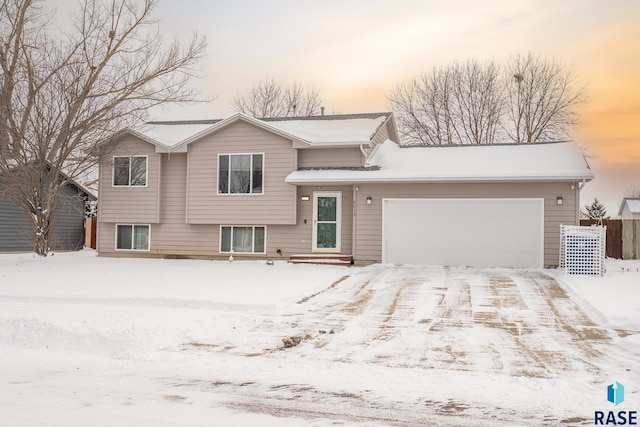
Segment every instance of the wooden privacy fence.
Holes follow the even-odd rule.
[[[611,258],[624,259],[640,259],[640,220],[618,220],[611,219],[607,220],[580,220],[580,226],[602,225],[607,227],[606,236],[606,256]]]
[[[89,217],[84,219],[85,221],[85,229],[84,246],[88,248],[97,249],[97,218],[93,217],[93,218]]]
[[[622,220],[623,225],[622,230],[623,252],[622,259],[640,259],[640,219],[634,219],[632,220]]]

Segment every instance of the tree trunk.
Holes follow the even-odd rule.
[[[39,211],[33,216],[34,224],[34,245],[36,254],[47,257],[49,250],[49,246],[50,216],[48,211]]]

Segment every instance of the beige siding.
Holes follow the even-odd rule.
[[[180,193],[176,191],[173,196],[164,196],[162,202],[163,210],[163,223],[151,225],[150,233],[151,239],[149,252],[133,252],[115,251],[115,223],[101,223],[98,249],[101,255],[127,254],[137,256],[153,255],[172,256],[170,255],[212,257],[225,257],[229,254],[220,254],[219,249],[220,224],[198,225],[184,223],[184,209],[181,217],[179,206],[181,202]],[[352,254],[352,190],[350,186],[342,187],[308,187],[300,188],[298,194],[297,225],[267,225],[263,223],[256,223],[250,225],[266,225],[266,254],[246,255],[235,255],[240,258],[281,258],[276,249],[281,249],[283,259],[287,259],[290,255],[300,253],[312,253],[313,191],[342,191],[342,225],[341,254]],[[164,165],[167,180],[180,180],[178,171],[180,166],[173,168],[174,153],[168,165]],[[301,195],[309,195],[310,201],[300,201]],[[223,225],[238,225],[231,222]]]
[[[99,221],[107,222],[148,223],[157,223],[159,219],[159,197],[160,155],[156,153],[153,145],[131,136],[120,142],[115,151],[108,156],[100,165],[99,212]],[[113,156],[130,156],[132,155],[141,156],[148,156],[147,173],[147,186],[138,186],[113,186]]]
[[[341,191],[342,197],[341,254],[352,254],[352,225],[353,221],[352,196],[352,190],[351,186],[333,187],[298,187],[298,194],[297,225],[293,227],[289,226],[272,226],[268,228],[268,249],[270,257],[275,257],[275,248],[280,248],[284,257],[293,254],[307,254],[312,252],[313,202],[313,193],[319,191]],[[301,196],[309,196],[310,201],[301,201]]]
[[[150,247],[148,252],[133,252],[137,254],[210,256],[217,251],[217,228],[213,226],[186,224],[185,219],[186,188],[187,166],[186,154],[175,153],[170,155],[162,154],[161,161],[162,168],[161,185],[163,190],[160,201],[160,223],[150,225]],[[102,254],[115,253],[115,224],[102,222],[100,231],[99,250]],[[145,223],[136,221],[126,221],[130,223]]]
[[[361,167],[363,164],[363,156],[359,146],[357,147],[335,148],[309,149],[298,149],[298,167]]]
[[[187,222],[191,224],[295,224],[295,201],[296,188],[284,182],[286,176],[296,169],[296,153],[290,141],[241,120],[201,140],[189,145],[188,157]],[[217,186],[218,154],[264,153],[264,168],[263,175],[264,195],[217,195]]]
[[[168,155],[163,155],[162,164],[163,175],[161,179],[163,191],[161,197],[161,223],[153,226],[150,253],[174,254],[207,255],[214,253],[217,249],[216,237],[217,231],[215,227],[200,225],[186,224],[187,154],[174,154]]]
[[[559,251],[559,224],[576,224],[576,192],[568,181],[558,183],[462,183],[440,184],[359,184],[357,195],[356,241],[355,260],[380,262],[382,255],[382,198],[543,198],[545,222],[544,229],[544,266],[558,265]],[[563,205],[557,205],[556,200],[557,196],[563,196]],[[373,200],[372,205],[366,205],[366,196],[371,196]]]

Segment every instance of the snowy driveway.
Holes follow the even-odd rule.
[[[397,266],[375,266],[351,278],[302,304],[310,310],[299,317],[301,335],[309,334],[313,337],[305,350],[341,361],[365,361],[395,367],[412,367],[501,373],[516,376],[551,378],[567,371],[583,370],[596,374],[602,371],[599,361],[605,351],[612,355],[608,346],[616,332],[597,326],[554,279],[541,271]],[[332,334],[318,332],[333,330]]]
[[[591,411],[584,409],[585,402],[602,400],[597,388],[621,371],[628,372],[636,367],[634,355],[616,343],[617,338],[627,336],[631,331],[610,329],[596,324],[553,277],[540,270],[518,270],[376,265],[346,275],[323,290],[297,300],[296,308],[275,323],[270,320],[261,323],[248,333],[255,334],[255,342],[276,341],[276,346],[248,349],[227,344],[222,351],[250,357],[281,360],[290,365],[289,380],[265,387],[263,382],[227,383],[215,386],[234,396],[228,403],[234,408],[281,416],[326,417],[351,422],[380,423],[384,425],[491,425],[492,421],[506,425],[578,425],[590,422]],[[284,349],[280,342],[281,337],[302,339],[297,346]],[[383,399],[375,398],[381,383],[390,389]],[[210,389],[212,384],[195,381],[186,387],[196,385]],[[582,395],[581,400],[566,401],[566,395]],[[317,378],[324,375],[332,378],[327,384]],[[397,393],[406,397],[399,400],[390,399]],[[310,374],[306,371],[319,367],[321,372]],[[366,376],[378,377],[372,382]],[[329,376],[328,370],[338,371]]]
[[[233,262],[104,259],[84,253],[60,255],[44,260],[20,256],[0,256],[0,408],[5,423],[12,426],[63,425],[209,426],[214,425],[309,426],[322,427],[335,425],[398,426],[431,425],[496,426],[580,425],[592,423],[593,410],[606,410],[606,386],[616,379],[627,386],[629,409],[639,406],[638,331],[611,328],[605,317],[560,280],[562,273],[552,271],[375,265],[359,268]],[[93,277],[90,283],[67,279],[70,268],[80,277]],[[629,308],[627,325],[640,324]]]

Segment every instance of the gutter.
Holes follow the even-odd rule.
[[[357,195],[358,187],[354,184],[352,184],[352,243],[352,257],[355,263],[356,255],[356,235],[357,213]]]
[[[421,177],[375,176],[380,171],[345,171],[345,175],[337,178],[309,177],[311,178],[286,177],[285,182],[289,184],[298,185],[335,185],[355,183],[436,183],[459,182],[489,182],[493,183],[500,182],[534,182],[557,181],[569,181],[582,180],[581,189],[591,178],[571,176],[508,176],[492,177],[488,176],[480,177]],[[357,176],[360,174],[370,174],[374,176]],[[291,174],[294,174],[301,171],[295,171]]]

